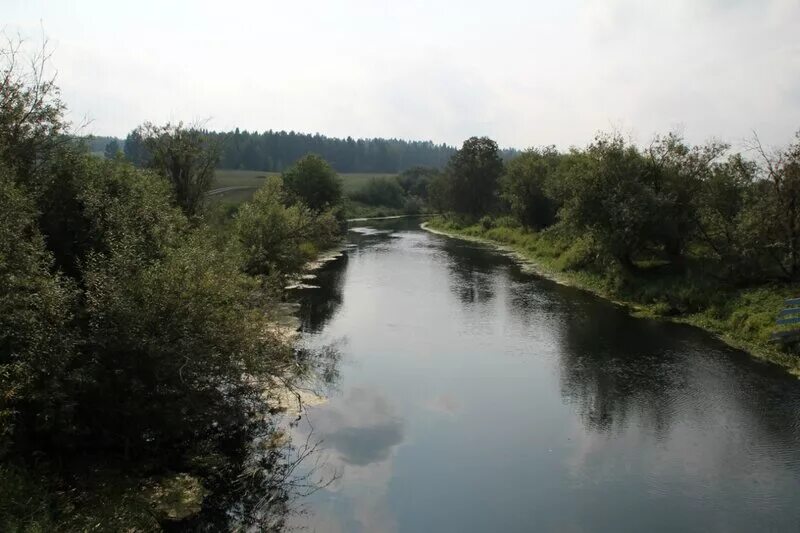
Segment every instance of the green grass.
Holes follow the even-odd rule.
[[[252,186],[259,187],[263,184],[266,177],[272,175],[278,175],[279,173],[259,171],[241,170],[231,170],[219,169],[215,171],[215,179],[211,188],[213,189],[232,186]]]
[[[562,283],[581,288],[628,307],[636,315],[673,320],[697,326],[713,333],[730,345],[747,351],[756,357],[782,366],[793,374],[800,376],[800,357],[790,348],[784,349],[768,341],[775,328],[775,319],[785,299],[800,296],[800,284],[776,284],[745,288],[735,288],[723,285],[708,277],[692,273],[692,267],[685,273],[672,272],[659,262],[641,262],[637,274],[625,273],[608,263],[603,269],[597,266],[596,254],[589,239],[565,239],[550,231],[537,233],[488,219],[476,224],[465,224],[451,218],[435,217],[428,222],[428,228],[454,236],[500,245],[516,253],[518,257],[538,273]]]
[[[210,189],[229,187],[255,187],[251,189],[241,189],[233,191],[229,191],[213,196],[214,201],[222,201],[234,203],[241,203],[249,200],[257,188],[261,186],[267,176],[280,174],[275,172],[217,169],[215,173],[215,178]],[[339,175],[341,179],[345,196],[349,196],[362,188],[372,179],[392,177],[396,174],[364,173],[346,173]],[[381,208],[386,210],[391,208]]]
[[[259,187],[267,176],[276,175],[280,173],[271,172],[244,170],[233,170],[219,169],[215,171],[215,179],[212,185],[212,189],[231,186],[254,186]],[[363,188],[371,179],[392,177],[396,174],[364,173],[345,173],[339,175],[342,180],[343,188],[345,195],[348,195]]]
[[[350,173],[348,174],[339,174],[342,180],[344,193],[347,197],[354,192],[362,189],[369,181],[373,179],[388,178],[396,176],[396,174],[366,173]]]
[[[237,189],[215,194],[209,197],[209,201],[213,204],[218,204],[222,203],[239,205],[250,200],[257,189],[253,188],[254,189]]]
[[[371,218],[402,215],[406,214],[404,209],[391,207],[368,205],[348,199],[346,199],[344,205],[346,218]]]

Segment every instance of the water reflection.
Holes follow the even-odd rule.
[[[310,408],[298,427],[300,437],[313,434],[321,440],[328,466],[341,476],[336,483],[310,498],[310,515],[301,524],[314,531],[794,531],[800,520],[800,382],[732,350],[695,328],[631,318],[625,311],[584,293],[526,274],[506,257],[481,247],[420,232],[407,222],[375,225],[384,232],[352,231],[349,259],[333,277],[335,306],[316,327],[311,319],[304,326],[311,342],[347,337],[339,391],[324,404]]]
[[[325,325],[336,313],[343,303],[343,288],[348,258],[346,253],[334,261],[328,264],[324,268],[317,272],[317,279],[313,282],[318,288],[305,290],[300,297],[300,308],[298,314],[302,331],[312,333],[320,331]]]
[[[562,316],[559,330],[561,347],[560,368],[561,392],[564,398],[576,407],[586,427],[595,431],[624,430],[632,412],[636,413],[639,421],[651,425],[660,436],[667,432],[674,413],[674,395],[685,383],[686,367],[676,355],[682,348],[676,337],[668,334],[663,324],[633,319],[620,310],[601,302],[588,300],[580,308]]]
[[[350,465],[364,466],[384,461],[388,458],[392,449],[403,441],[403,423],[385,397],[373,390],[362,388],[351,388],[344,398],[332,400],[330,404],[314,409],[309,415],[317,434],[329,450],[333,450],[341,461]]]
[[[344,516],[351,515],[359,530],[368,531],[395,531],[396,523],[387,501],[388,484],[394,473],[393,458],[396,448],[404,441],[404,423],[390,402],[378,391],[367,388],[354,387],[348,390],[346,395],[332,399],[326,404],[309,409],[304,421],[298,425],[296,439],[311,435],[320,441],[323,452],[325,467],[340,479],[325,491],[334,495],[345,488],[348,493],[347,501],[338,501],[335,507],[346,505],[353,506]],[[324,510],[304,520],[303,525],[313,531],[348,531],[354,529],[342,516],[342,512],[328,514]]]
[[[450,289],[464,305],[489,303],[494,296],[494,289],[493,284],[495,280],[494,271],[497,267],[496,257],[489,254],[481,254],[477,256],[474,252],[474,247],[455,240],[444,240],[441,245],[441,249],[446,253],[448,269],[450,273]]]

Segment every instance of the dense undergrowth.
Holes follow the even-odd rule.
[[[331,166],[317,156],[302,157],[281,176],[268,176],[250,202],[240,206],[210,205],[207,198],[219,152],[203,131],[178,125],[144,125],[137,130],[147,151],[144,168],[134,166],[119,153],[96,159],[72,133],[56,86],[41,75],[47,53],[32,61],[32,72],[25,69],[19,45],[0,51],[0,268],[0,532],[55,531],[278,530],[291,512],[293,497],[315,485],[297,473],[297,466],[310,452],[307,444],[292,444],[281,418],[285,397],[317,369],[317,357],[297,347],[285,323],[284,288],[318,252],[336,244],[342,231],[341,184]]]

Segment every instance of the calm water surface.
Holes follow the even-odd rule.
[[[758,363],[694,328],[631,317],[617,307],[582,292],[525,273],[508,258],[484,247],[420,231],[417,221],[387,223],[366,222],[350,234],[351,249],[320,276],[320,289],[304,291],[301,313],[306,338],[312,346],[336,345],[341,351],[340,377],[326,403],[310,408],[296,432],[322,440],[327,468],[341,475],[337,481],[307,499],[308,513],[299,524],[319,532],[652,531],[800,531],[800,382],[767,365]]]

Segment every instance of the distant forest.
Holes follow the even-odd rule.
[[[313,153],[321,156],[330,163],[335,170],[341,173],[398,173],[413,167],[443,168],[455,151],[455,147],[444,144],[436,144],[430,141],[412,141],[378,138],[370,139],[336,138],[315,134],[280,131],[248,132],[237,129],[231,132],[205,132],[214,140],[219,142],[221,153],[219,168],[281,172],[307,153]],[[92,152],[104,152],[104,147],[95,146],[98,139],[103,139],[106,144],[117,141],[128,159],[140,166],[148,157],[140,134],[135,130],[124,140],[97,136],[90,143]],[[504,159],[512,158],[519,153],[512,148],[501,152]]]

